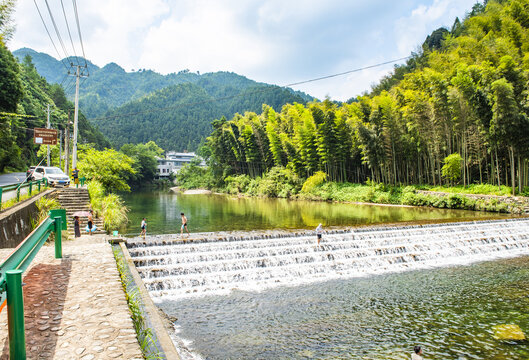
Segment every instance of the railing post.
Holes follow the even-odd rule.
[[[61,221],[62,223],[62,217],[60,216],[56,216],[58,217],[54,217],[55,235],[55,258],[58,259],[62,258],[62,226]]]
[[[39,180],[37,182],[38,186],[38,190],[40,193],[41,189],[41,181]]]
[[[17,190],[17,202],[21,201],[20,200],[20,187],[18,187]]]
[[[32,182],[29,182],[29,194],[31,197],[32,191]]]
[[[2,207],[2,194],[3,190],[0,186],[0,210]]]
[[[26,359],[26,352],[23,303],[22,278],[22,270],[11,270],[6,271],[7,291],[8,323],[9,347],[10,359]]]

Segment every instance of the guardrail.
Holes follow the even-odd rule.
[[[75,182],[75,179],[74,181],[76,185],[76,188],[78,188],[80,184],[81,188],[82,187],[84,186],[86,179],[86,177],[80,177],[82,178],[78,178],[78,182]]]
[[[0,266],[0,295],[1,311],[7,301],[9,346],[10,359],[26,359],[26,350],[24,321],[22,281],[22,274],[27,268],[51,233],[55,231],[55,258],[62,258],[62,232],[65,228],[66,210],[52,210],[47,218],[29,235],[18,246]]]
[[[39,192],[41,189],[41,185],[45,187],[48,187],[48,180],[44,178],[38,180],[16,184],[0,187],[0,210],[2,206],[2,204],[1,206],[3,192],[12,191],[14,191],[13,190],[17,192],[17,202],[20,201],[20,189],[22,188],[29,187],[28,192],[30,196],[32,194],[33,186],[37,186]]]

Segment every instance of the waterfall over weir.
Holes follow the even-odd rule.
[[[529,219],[485,221],[384,228],[360,228],[324,235],[319,247],[316,246],[316,236],[305,234],[284,235],[280,237],[242,238],[186,243],[129,243],[129,251],[146,286],[155,301],[207,295],[228,293],[234,289],[256,291],[279,286],[292,286],[333,279],[358,277],[376,274],[475,262],[504,257],[512,257],[529,254]]]

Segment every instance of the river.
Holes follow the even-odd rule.
[[[132,193],[124,196],[132,220],[125,232],[138,235],[141,217],[147,217],[148,234],[173,234],[179,232],[180,211],[187,215],[191,232],[268,229],[314,228],[320,221],[327,227],[355,227],[351,233],[324,236],[321,248],[315,246],[313,236],[292,238],[233,241],[212,243],[191,243],[169,242],[165,245],[130,248],[131,253],[152,297],[163,311],[176,318],[174,340],[184,359],[409,359],[414,345],[422,345],[425,359],[489,359],[520,360],[529,358],[528,341],[499,341],[494,338],[494,325],[517,324],[525,333],[529,331],[529,223],[525,220],[489,222],[459,225],[442,225],[364,230],[355,226],[404,222],[439,222],[504,217],[492,214],[455,210],[242,198],[214,195],[180,195],[157,191]],[[206,294],[188,297],[183,290],[195,288]],[[225,292],[206,291],[221,286]]]
[[[334,226],[342,227],[403,222],[473,220],[505,217],[505,215],[472,211],[415,207],[388,206],[305,201],[292,201],[284,199],[250,198],[241,198],[223,195],[189,195],[177,194],[166,191],[135,191],[121,195],[130,210],[129,223],[124,230],[126,234],[134,235],[139,234],[142,217],[147,217],[148,234],[168,234],[180,232],[180,213],[184,212],[188,220],[188,227],[191,232],[273,229],[303,229],[314,228],[321,222],[325,227]]]

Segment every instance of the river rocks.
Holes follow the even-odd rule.
[[[525,340],[525,336],[523,332],[519,326],[514,324],[504,324],[498,325],[493,327],[494,334],[493,337],[498,340],[512,341],[516,341]]]
[[[191,190],[187,190],[182,194],[187,195],[196,195],[209,194],[213,193],[209,190],[203,189],[189,189]]]

